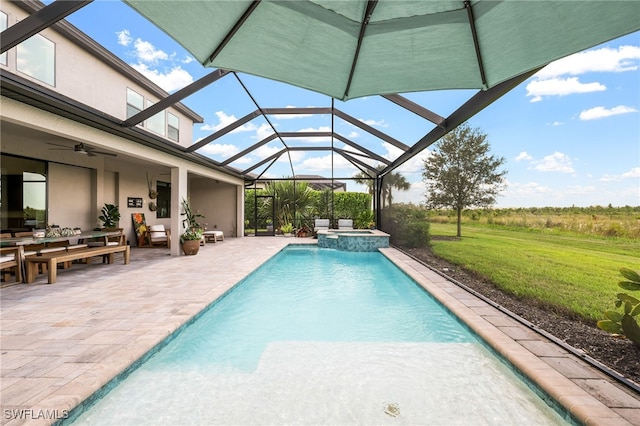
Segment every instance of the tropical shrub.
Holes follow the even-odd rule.
[[[425,208],[409,204],[395,204],[391,208],[384,209],[383,226],[383,230],[390,234],[390,242],[395,245],[410,248],[424,247],[428,246],[430,237],[429,231],[428,212]]]
[[[617,309],[623,307],[623,314],[616,310],[609,310],[604,313],[605,319],[598,321],[597,326],[606,331],[613,334],[623,335],[634,343],[636,347],[640,348],[640,326],[636,317],[640,317],[640,300],[637,299],[625,293],[618,293],[615,305]],[[633,270],[623,267],[620,272],[627,281],[622,281],[618,283],[619,287],[631,291],[640,291],[640,274]]]

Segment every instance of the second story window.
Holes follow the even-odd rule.
[[[167,135],[166,134],[166,126],[165,111],[162,111],[147,119],[146,124],[147,129],[148,129],[163,136]],[[154,104],[150,101],[147,101],[149,107]]]
[[[179,118],[176,116],[168,112],[167,115],[168,127],[167,132],[168,132],[167,136],[171,141],[179,142]]]
[[[2,12],[0,12],[0,32],[5,31],[3,30],[7,29],[8,23],[8,18],[6,14]],[[5,65],[7,65],[7,53],[5,52],[0,55],[0,64]]]
[[[37,34],[24,41],[17,46],[17,70],[36,79],[55,87],[55,44],[39,34]]]
[[[144,109],[144,98],[143,96],[128,88],[127,89],[127,109],[126,114],[127,114],[126,118],[130,118],[140,112]],[[140,126],[143,123],[139,123]]]

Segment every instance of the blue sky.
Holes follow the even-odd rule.
[[[471,126],[480,128],[487,135],[493,154],[504,157],[508,186],[498,199],[496,207],[589,206],[593,205],[640,206],[640,31],[554,62],[468,121]],[[130,65],[171,93],[212,71],[202,67],[179,45],[123,3],[115,1],[96,1],[68,17],[69,21]],[[204,118],[204,123],[194,125],[194,139],[198,140],[255,110],[255,106],[234,76],[229,75],[182,102]],[[431,129],[429,123],[379,97],[367,97],[346,102],[334,101],[337,108],[409,145],[413,144]],[[239,78],[262,108],[285,107],[330,107],[331,99],[323,95],[240,73]],[[270,124],[265,119],[257,119],[199,151],[220,162],[272,133]],[[475,92],[473,90],[403,94],[408,98],[446,117]],[[420,203],[424,202],[424,184],[421,179],[421,164],[430,152],[426,150],[398,170],[413,185],[409,191],[394,193],[394,201]],[[341,120],[335,120],[334,125],[337,132],[391,160],[400,154],[394,147]],[[327,116],[269,116],[272,125],[280,131],[331,130],[331,117]],[[331,159],[327,152],[305,153],[297,152],[291,158],[297,173],[330,176]],[[232,165],[240,169],[279,150],[282,146],[276,141],[263,147],[249,158],[242,158]],[[338,156],[333,157],[335,178],[351,177],[359,171]],[[288,159],[283,158],[264,175],[278,178],[292,175]],[[327,141],[302,139],[286,141],[295,147]],[[349,181],[346,188],[351,191],[365,191],[363,187]]]

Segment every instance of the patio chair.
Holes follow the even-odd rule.
[[[0,269],[2,272],[3,283],[8,283],[11,277],[11,273],[15,274],[15,282],[20,284],[23,280],[22,273],[22,260],[20,257],[20,247],[2,247],[0,250]]]
[[[99,241],[91,241],[87,243],[88,247],[99,247],[107,245],[108,246],[120,245],[124,245],[124,239],[123,228],[104,228],[104,231],[109,232],[118,232],[118,234],[109,236],[105,238],[101,237]]]
[[[314,224],[314,232],[317,233],[317,231],[322,230],[327,230],[329,229],[330,221],[329,219],[315,219]]]
[[[338,222],[338,229],[341,230],[352,230],[353,228],[353,220],[351,219],[339,219]]]
[[[171,241],[170,236],[170,230],[166,229],[163,224],[158,224],[149,226],[146,232],[147,233],[146,238],[150,246],[166,247],[170,248]]]
[[[42,250],[46,250],[45,244],[41,243],[35,243],[33,244],[29,244],[23,245],[23,251],[24,249],[23,256],[25,257],[32,256],[40,254]],[[28,237],[33,237],[33,231],[28,231],[26,232],[15,232],[13,236],[17,238]],[[40,268],[42,273],[46,272],[46,265],[43,265],[38,267]],[[64,250],[64,248],[61,249]]]

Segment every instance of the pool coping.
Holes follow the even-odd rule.
[[[519,323],[488,303],[463,289],[409,256],[393,248],[386,248],[378,250],[412,278],[438,301],[461,320],[505,359],[582,423],[589,425],[640,425],[640,396],[622,386],[582,360],[545,337]]]
[[[134,249],[130,265],[93,265],[61,272],[58,283],[47,286],[45,276],[39,276],[35,284],[13,286],[1,289],[0,338],[2,375],[0,379],[2,425],[34,424],[52,424],[124,372],[164,342],[167,337],[192,320],[230,289],[289,244],[315,244],[316,240],[308,238],[256,237],[252,238],[227,238],[224,243],[206,245],[197,256],[170,257],[164,249]],[[585,424],[640,425],[640,397],[622,389],[614,381],[591,368],[583,361],[552,344],[492,307],[396,249],[386,248],[380,251],[460,318],[479,335],[499,349],[500,353]],[[31,410],[31,418],[7,418],[7,410]],[[32,418],[44,410],[52,410],[59,418]]]

